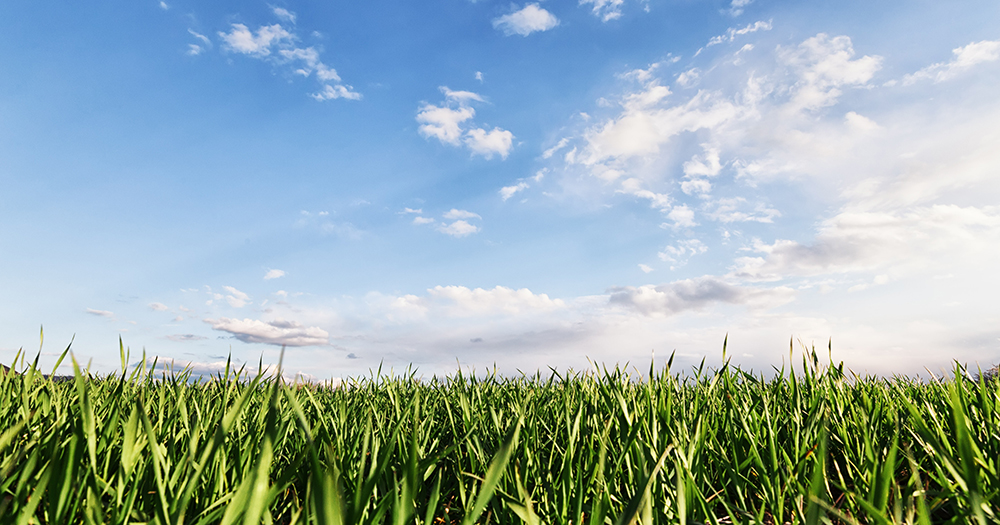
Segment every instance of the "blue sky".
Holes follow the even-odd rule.
[[[680,363],[718,362],[726,333],[733,362],[762,371],[787,362],[789,338],[824,348],[832,336],[835,359],[859,372],[916,374],[961,362],[986,365],[1000,360],[1000,281],[994,268],[1000,257],[1000,8],[998,2],[826,2],[599,0],[514,3],[493,1],[204,3],[167,0],[79,5],[13,1],[0,5],[0,362],[8,363],[20,347],[36,352],[39,325],[46,327],[42,361],[50,363],[72,338],[76,358],[105,373],[118,367],[118,337],[134,352],[210,372],[230,353],[237,361],[274,363],[285,344],[287,372],[322,379],[414,365],[422,374],[445,374],[461,366],[515,372],[632,362],[642,368],[676,350]]]

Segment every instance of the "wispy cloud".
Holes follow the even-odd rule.
[[[89,314],[106,318],[110,319],[114,319],[114,313],[110,311],[88,308],[84,311]]]
[[[624,0],[580,0],[579,5],[590,5],[592,9],[593,14],[605,22],[619,18],[622,14],[621,10]]]
[[[207,337],[193,334],[173,334],[171,335],[166,335],[166,339],[177,342],[187,342],[203,340],[207,340]]]
[[[713,37],[709,41],[706,45],[706,47],[717,45],[726,42],[733,42],[737,37],[759,31],[768,31],[772,29],[772,20],[767,21],[759,21],[749,24],[742,28],[729,28],[725,34]],[[734,3],[740,0],[734,0]]]
[[[910,85],[920,80],[929,79],[935,82],[943,82],[951,79],[981,63],[996,61],[1000,58],[1000,40],[991,41],[984,40],[979,42],[975,42],[952,50],[954,56],[951,61],[932,64],[912,74],[905,76],[903,80],[904,85]]]
[[[293,74],[305,77],[313,76],[321,85],[320,90],[309,95],[319,101],[336,99],[361,100],[361,94],[353,90],[351,86],[343,83],[339,74],[320,59],[320,51],[313,46],[301,47],[297,45],[300,39],[293,31],[296,20],[295,14],[283,8],[275,7],[273,11],[275,16],[291,26],[285,27],[280,24],[263,25],[254,30],[241,23],[232,23],[228,32],[217,32],[223,43],[223,49],[228,52],[242,54],[268,62],[276,66],[288,67]],[[198,54],[202,50],[191,47],[192,54]]]
[[[250,300],[249,295],[231,286],[224,286],[223,288],[230,293],[225,298],[229,305],[235,308],[241,308],[247,304]]]

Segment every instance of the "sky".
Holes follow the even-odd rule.
[[[230,358],[251,367],[276,364],[284,345],[284,373],[321,381],[413,367],[421,377],[492,368],[506,374],[591,369],[596,366],[660,367],[673,352],[679,369],[721,363],[723,340],[733,364],[765,373],[800,360],[804,346],[861,374],[914,375],[949,369],[954,361],[987,367],[1000,359],[1000,95],[1000,1],[945,2],[646,0],[268,2],[118,1],[84,3],[11,0],[0,3],[0,362],[10,363],[20,348],[49,367],[70,342],[76,360],[100,374],[120,369],[119,338],[136,366],[142,356],[210,375]]]

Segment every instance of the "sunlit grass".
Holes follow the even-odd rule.
[[[241,381],[241,371],[227,369],[211,380],[192,381],[188,373],[155,375],[145,366],[129,368],[123,350],[121,374],[94,378],[74,362],[75,380],[55,382],[42,376],[35,363],[0,376],[0,523],[170,523],[434,524],[447,523],[659,524],[730,523],[998,523],[1000,502],[1000,381],[972,381],[957,367],[955,379],[924,381],[908,378],[856,377],[840,366],[821,366],[814,351],[806,351],[800,368],[776,370],[766,378],[727,364],[718,369],[626,371],[618,368],[596,372],[507,377],[458,373],[452,377],[420,380],[413,373],[392,377],[378,373],[346,382],[342,387],[292,385],[262,374]]]

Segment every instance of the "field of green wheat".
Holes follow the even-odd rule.
[[[95,377],[75,364],[75,378],[55,382],[29,363],[0,374],[0,522],[7,524],[272,524],[571,524],[996,523],[1000,520],[1000,381],[971,380],[960,367],[949,380],[857,377],[844,368],[821,363],[814,350],[804,352],[800,366],[757,374],[728,365],[715,369],[606,369],[596,372],[507,377],[459,372],[445,379],[377,373],[339,385],[294,385],[251,370],[226,370],[214,378],[193,380],[187,373],[153,374],[148,366],[129,366],[123,350],[122,373]]]

